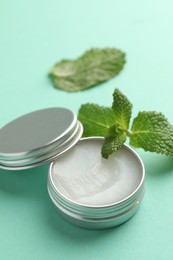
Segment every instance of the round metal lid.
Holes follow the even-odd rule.
[[[23,169],[34,167],[43,164],[56,158],[75,145],[80,138],[82,134],[83,130],[81,123],[77,119],[75,114],[71,111],[65,108],[48,108],[46,109],[38,110],[22,116],[12,121],[0,129],[0,167],[6,169],[12,170]]]

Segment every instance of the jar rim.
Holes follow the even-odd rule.
[[[54,191],[55,195],[56,193],[56,198],[60,199],[65,203],[75,206],[81,207],[87,209],[87,208],[100,209],[104,209],[123,205],[127,203],[132,199],[133,199],[138,192],[141,194],[141,191],[139,190],[143,190],[145,175],[145,170],[144,165],[141,159],[137,153],[129,146],[127,144],[123,144],[123,148],[126,149],[132,153],[137,160],[141,168],[141,178],[139,183],[135,189],[131,194],[126,197],[116,202],[112,203],[105,204],[101,205],[91,205],[78,202],[75,202],[75,201],[71,199],[66,197],[65,195],[60,192],[54,183],[52,176],[52,169],[55,162],[56,161],[52,161],[49,168],[48,181]],[[104,137],[99,137],[91,136],[93,137],[88,137],[82,138],[78,141],[80,142],[88,140],[104,140]]]

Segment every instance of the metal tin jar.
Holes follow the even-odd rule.
[[[65,108],[48,108],[29,113],[12,121],[0,129],[0,168],[10,170],[22,170],[38,166],[51,161],[48,178],[48,192],[53,203],[58,211],[64,218],[73,223],[82,227],[95,229],[112,227],[120,224],[132,217],[137,210],[144,193],[144,183],[145,173],[142,161],[132,148],[125,145],[107,160],[102,158],[100,152],[103,141],[103,137],[93,137],[80,139],[83,131],[83,127],[73,112]]]
[[[89,150],[89,143],[91,143],[91,149],[93,149],[93,143],[96,142],[100,154],[100,149],[103,142],[103,137],[91,137],[82,139],[64,156],[51,163],[49,171],[48,184],[48,191],[51,199],[59,213],[67,220],[77,225],[85,228],[96,229],[107,228],[116,226],[128,220],[135,214],[144,195],[144,181],[145,173],[143,164],[140,158],[131,148],[126,145],[124,145],[122,149],[111,156],[108,160],[101,158],[101,155],[96,156],[96,159],[89,163],[90,157],[93,157],[92,151]],[[88,151],[89,160],[86,160],[86,154],[81,155],[82,150],[85,146]],[[127,166],[123,159],[124,157],[130,158]],[[63,168],[67,172],[63,175]],[[129,178],[133,179],[133,183],[131,183]],[[85,167],[79,167],[84,164],[87,166]],[[130,190],[127,186],[131,185]],[[130,174],[130,165],[132,169]],[[99,169],[103,168],[103,172]],[[133,174],[137,176],[133,178]],[[115,189],[119,190],[117,193]],[[115,167],[119,170],[116,171]],[[72,161],[74,163],[68,163]],[[111,165],[113,169],[111,171]]]

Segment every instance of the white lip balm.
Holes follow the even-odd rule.
[[[70,150],[51,164],[49,175],[48,190],[51,198],[59,212],[68,220],[78,225],[89,228],[104,228],[118,225],[133,216],[144,193],[144,167],[142,162],[135,152],[132,149],[125,145],[118,151],[112,155],[107,159],[102,158],[101,153],[101,149],[103,142],[103,137],[91,137],[82,139]]]

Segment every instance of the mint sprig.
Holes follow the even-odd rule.
[[[111,108],[95,105],[97,104],[86,104],[81,106],[78,117],[82,123],[84,127],[84,136],[104,136],[105,138],[102,148],[101,152],[103,157],[107,158],[114,152],[121,148],[127,137],[131,138],[130,139],[130,145],[131,145],[137,148],[142,148],[146,151],[154,152],[173,156],[173,126],[171,125],[163,114],[155,111],[150,111],[148,112],[144,111],[138,113],[137,117],[133,120],[131,129],[129,130],[130,121],[132,112],[132,104],[124,94],[119,90],[115,89],[113,96],[113,102]]]
[[[63,60],[58,63],[54,65],[49,74],[52,80],[52,82],[55,87],[65,91],[78,91],[86,89],[108,80],[114,77],[119,74],[119,72],[123,69],[125,62],[125,53],[115,48],[105,48],[101,49],[97,48],[92,48],[86,52],[78,58],[73,60]]]

